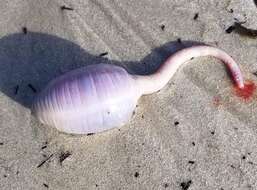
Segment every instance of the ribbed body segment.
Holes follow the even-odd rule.
[[[123,68],[117,66],[105,64],[98,64],[75,70],[60,77],[51,82],[37,98],[34,103],[32,109],[37,118],[43,123],[49,125],[54,126],[59,130],[67,133],[82,134],[92,133],[104,131],[111,128],[121,126],[127,122],[131,116],[140,95],[134,80]]]

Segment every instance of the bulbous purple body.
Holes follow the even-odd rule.
[[[37,118],[43,123],[51,126],[55,126],[58,130],[68,133],[81,134],[94,133],[104,131],[111,128],[120,126],[124,124],[129,120],[136,105],[137,101],[140,96],[136,83],[132,76],[124,69],[117,66],[105,64],[99,64],[95,65],[92,65],[72,71],[54,80],[42,91],[33,104],[32,109]]]

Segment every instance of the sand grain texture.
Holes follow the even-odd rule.
[[[154,71],[170,54],[183,47],[190,41],[202,42],[218,46],[231,55],[240,65],[246,78],[256,82],[256,76],[251,73],[257,72],[256,55],[257,45],[255,39],[248,39],[232,32],[226,34],[226,29],[234,23],[234,18],[246,22],[245,26],[257,29],[256,20],[256,6],[252,0],[209,1],[185,0],[175,1],[119,0],[43,0],[16,0],[12,1],[2,0],[0,6],[0,190],[15,189],[91,189],[170,189],[175,190],[188,189],[192,190],[235,189],[245,190],[257,188],[257,95],[246,102],[235,96],[231,82],[223,65],[217,60],[209,57],[193,59],[176,73],[167,86],[158,93],[140,98],[134,117],[127,125],[104,133],[87,136],[75,136],[64,134],[41,124],[31,116],[29,105],[38,92],[52,79],[72,69],[90,64],[105,63],[115,64],[125,67],[130,73],[145,74]],[[183,43],[177,42],[178,37]]]

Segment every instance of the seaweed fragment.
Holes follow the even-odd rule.
[[[60,7],[62,11],[63,10],[66,10],[73,11],[74,9],[70,7],[67,7],[64,5]]]
[[[234,11],[232,8],[227,12],[231,13],[235,12]]]
[[[186,190],[189,189],[189,188],[192,183],[192,181],[190,180],[185,182],[182,182],[180,185],[182,189],[182,190]]]
[[[137,177],[135,178],[139,177],[139,173],[137,172],[135,172],[134,177]]]
[[[43,183],[43,186],[47,188],[49,188],[49,186],[45,183]]]
[[[16,96],[18,94],[19,86],[20,85],[16,85],[14,93]]]
[[[39,168],[47,162],[53,155],[52,153],[51,155],[41,162],[37,167],[38,168]]]
[[[27,34],[27,28],[25,27],[23,27],[22,30],[24,34]]]
[[[194,164],[196,162],[191,160],[187,162],[190,164]]]
[[[162,31],[166,30],[165,29],[165,25],[163,24],[160,26]]]
[[[103,57],[109,54],[108,53],[108,52],[104,52],[102,53],[98,56]]]
[[[167,183],[166,182],[163,186],[165,187],[163,188],[166,188],[170,185]]]
[[[45,145],[41,147],[42,150],[48,147],[46,146],[48,145]]]
[[[60,156],[59,157],[59,161],[62,166],[62,162],[70,156],[72,155],[71,152],[67,151],[68,152],[61,152]]]
[[[35,94],[37,91],[33,85],[32,84],[28,84],[28,86]]]
[[[197,20],[199,16],[199,13],[196,13],[193,18],[195,20]]]
[[[227,29],[226,32],[229,33],[233,32],[233,31],[238,34],[242,36],[244,36],[252,38],[256,38],[257,36],[257,30],[248,28],[244,26],[242,26],[242,23],[237,22],[233,22],[235,23]]]
[[[225,33],[229,33],[228,34],[235,30],[235,26],[233,25],[229,27],[225,30],[227,32]]]
[[[44,142],[44,144],[41,148],[42,151],[44,149],[47,148],[48,142],[46,142],[48,141]]]

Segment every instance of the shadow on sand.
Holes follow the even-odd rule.
[[[45,87],[48,82],[54,78],[57,77],[70,70],[91,64],[105,63],[118,65],[126,68],[129,73],[136,74],[148,74],[154,72],[167,57],[179,49],[199,43],[195,42],[170,42],[160,47],[153,49],[151,53],[138,62],[121,62],[105,58],[98,55],[92,55],[74,43],[56,36],[40,33],[29,32],[26,35],[22,33],[8,35],[0,39],[0,91],[2,92],[12,99],[26,107],[30,107],[32,101],[35,96],[41,89]]]

